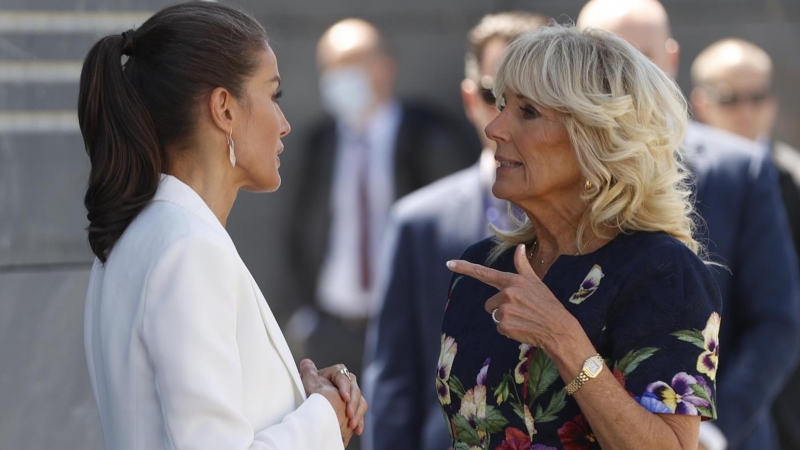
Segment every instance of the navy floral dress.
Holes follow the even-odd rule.
[[[706,420],[716,418],[715,383],[719,350],[718,345],[721,299],[710,269],[682,243],[663,233],[636,232],[620,235],[595,252],[582,256],[560,256],[542,280],[572,315],[577,318],[593,344],[624,389],[643,407],[652,413],[694,415]],[[590,426],[574,399],[563,391],[565,384],[552,361],[543,351],[500,335],[483,305],[497,290],[472,278],[456,275],[452,282],[442,328],[441,350],[436,378],[438,392],[455,450],[576,450],[600,448]],[[494,243],[488,238],[468,248],[462,258],[483,265]],[[491,266],[501,271],[516,272],[511,248]]]

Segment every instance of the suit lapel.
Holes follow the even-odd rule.
[[[299,372],[284,336],[266,301],[251,274],[250,280],[257,298],[256,298],[261,315],[267,332],[293,379],[301,399],[305,399],[306,395]]]

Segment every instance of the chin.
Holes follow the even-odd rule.
[[[243,186],[244,190],[249,192],[258,193],[273,192],[279,189],[281,185],[281,179],[280,175],[274,175],[276,176],[265,177],[261,179],[255,179]]]

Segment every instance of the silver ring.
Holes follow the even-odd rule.
[[[498,312],[498,308],[496,308],[492,311],[491,316],[491,317],[493,321],[496,325],[498,325],[500,324],[500,320],[497,319],[496,314]]]
[[[339,371],[339,373],[344,375],[347,376],[348,379],[352,379],[351,374],[347,368],[345,367]]]

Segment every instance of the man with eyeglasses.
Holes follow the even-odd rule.
[[[460,85],[465,113],[477,131],[484,149],[478,162],[471,167],[444,178],[401,199],[393,206],[390,230],[380,260],[387,265],[379,270],[380,290],[380,306],[369,327],[364,375],[361,380],[366,397],[372,399],[363,442],[364,450],[446,450],[451,444],[447,424],[443,418],[434,383],[430,382],[436,369],[441,344],[440,331],[451,273],[445,266],[446,260],[458,258],[469,245],[490,235],[488,224],[508,229],[510,224],[505,203],[492,196],[491,189],[495,175],[494,142],[485,137],[484,128],[499,114],[492,91],[496,64],[507,45],[521,34],[534,31],[547,23],[545,17],[523,12],[508,12],[485,16],[470,32],[465,64],[465,78]]]
[[[791,243],[790,227],[781,203],[777,172],[769,157],[754,143],[728,132],[691,121],[683,141],[683,160],[695,177],[695,208],[700,217],[696,238],[707,246],[709,259],[725,266],[712,269],[723,299],[722,322],[719,338],[719,369],[716,376],[718,420],[700,424],[700,450],[779,450],[770,407],[796,366],[800,333],[800,288],[797,258]],[[591,0],[583,8],[577,20],[578,27],[606,29],[629,41],[672,78],[677,74],[681,48],[673,37],[665,5],[656,0]]]
[[[759,142],[772,159],[779,171],[779,180],[783,202],[787,212],[797,253],[800,258],[800,152],[786,144],[773,139],[772,135],[779,107],[774,91],[772,76],[773,63],[769,55],[761,48],[745,40],[729,38],[715,42],[700,53],[693,62],[691,70],[693,88],[691,100],[696,119],[707,124]],[[798,445],[800,449],[800,429],[798,429]]]
[[[800,152],[786,144],[775,140],[771,137],[778,112],[778,102],[774,92],[772,76],[773,61],[764,50],[746,40],[728,38],[714,43],[701,52],[694,61],[691,70],[693,88],[691,102],[697,119],[708,124],[759,142],[764,150],[768,152],[778,169],[782,199],[787,211],[796,250],[800,256],[800,165]],[[800,371],[796,371],[790,378],[783,390],[777,397],[772,409],[782,449],[800,449]]]

